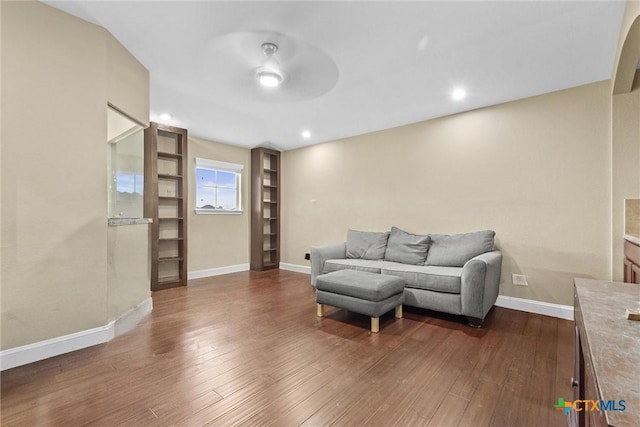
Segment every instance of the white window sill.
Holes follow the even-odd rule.
[[[219,214],[224,215],[238,215],[243,214],[242,210],[239,211],[235,210],[231,211],[227,210],[202,209],[201,209],[197,208],[193,210],[198,215],[202,214],[211,215],[209,214],[215,215]]]

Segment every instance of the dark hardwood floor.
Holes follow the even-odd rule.
[[[267,272],[245,272],[191,281],[187,288],[168,289],[153,294],[154,310],[135,330],[101,345],[1,372],[1,422],[2,426],[79,425],[124,426],[161,425],[199,426],[203,425],[346,426],[565,426],[566,418],[552,407],[559,397],[571,398],[570,379],[573,369],[573,322],[494,307],[481,330],[469,327],[460,318],[405,307],[403,319],[395,320],[393,310],[380,320],[380,334],[370,334],[368,317],[327,307],[324,318],[317,318],[313,291],[308,275],[276,270]]]

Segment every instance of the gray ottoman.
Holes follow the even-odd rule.
[[[402,318],[403,291],[405,286],[403,278],[353,270],[340,270],[318,276],[316,282],[317,317],[324,317],[324,304],[344,309],[371,317],[371,331],[375,333],[379,332],[379,316],[395,308],[395,318]]]

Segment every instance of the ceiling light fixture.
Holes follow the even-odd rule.
[[[270,88],[279,86],[284,81],[284,74],[274,56],[278,49],[278,47],[275,43],[266,42],[261,45],[263,53],[267,58],[265,62],[261,67],[257,69],[256,76],[260,85]]]
[[[281,83],[283,79],[281,75],[277,71],[271,70],[259,70],[257,74],[258,79],[260,84],[263,86],[271,88],[276,87]]]
[[[452,93],[452,98],[455,100],[461,100],[465,98],[466,96],[466,91],[462,88],[456,88]]]
[[[159,118],[162,120],[170,120],[172,118],[171,114],[167,113],[163,113],[159,115]]]
[[[308,130],[304,130],[303,132],[302,130],[301,136],[306,139],[309,139],[311,135],[311,132]]]

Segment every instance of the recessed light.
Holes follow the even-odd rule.
[[[163,113],[159,115],[159,118],[162,120],[170,120],[172,118],[171,114],[167,113]]]
[[[466,96],[466,91],[462,88],[457,88],[453,90],[452,94],[452,98],[455,100],[461,100],[465,98]]]
[[[308,130],[304,130],[303,132],[302,130],[301,136],[306,139],[310,138],[311,134],[312,133]]]

